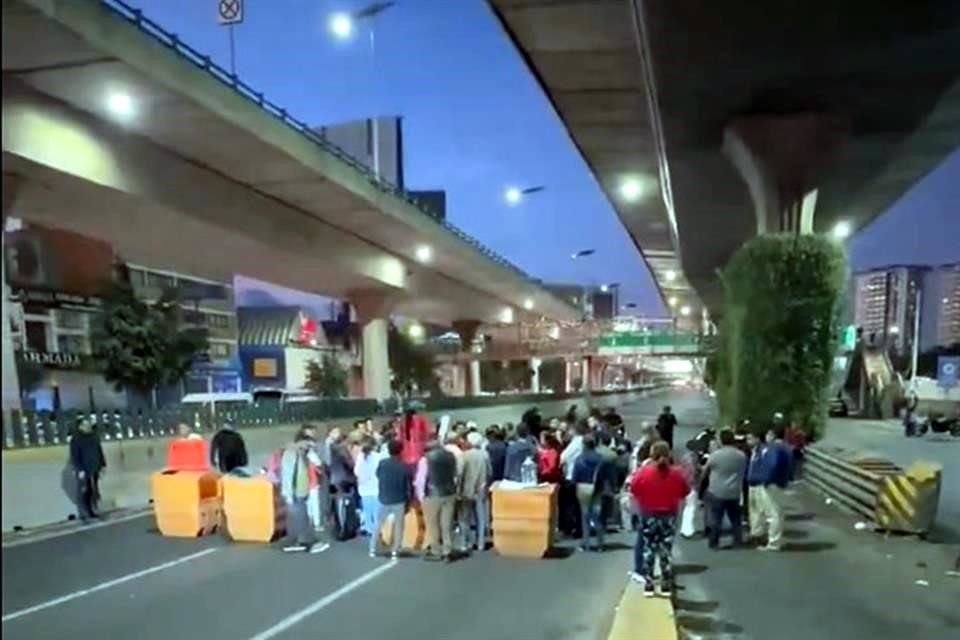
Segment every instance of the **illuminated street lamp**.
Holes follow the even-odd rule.
[[[516,206],[522,202],[525,196],[543,191],[546,186],[540,185],[531,187],[521,188],[514,186],[507,187],[504,193],[504,197],[507,203],[512,206]]]
[[[668,305],[672,308],[677,306],[678,300],[676,296],[670,296],[668,299]]]
[[[117,92],[114,92],[108,95],[106,103],[109,110],[116,116],[123,118],[128,118],[132,116],[134,111],[133,101],[129,94]]]
[[[672,270],[667,270],[664,274],[664,278],[667,283],[672,282],[676,280],[677,275],[676,271]]]
[[[680,310],[680,314],[683,316],[688,316],[691,314],[692,310],[690,306],[688,305],[683,305]]]
[[[408,333],[411,338],[415,340],[420,340],[424,338],[426,333],[425,329],[423,325],[418,323],[412,323],[408,329]]]
[[[837,222],[832,231],[833,237],[838,240],[844,240],[850,236],[852,232],[852,228],[849,222],[845,221]]]

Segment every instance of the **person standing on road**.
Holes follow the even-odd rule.
[[[668,596],[673,590],[672,550],[678,511],[690,488],[681,469],[671,463],[671,452],[667,443],[662,441],[654,444],[651,451],[651,463],[640,467],[632,478],[630,489],[640,510],[640,530],[635,547],[633,580],[643,584],[645,596],[653,596],[655,591],[654,576],[655,561],[659,558],[661,575],[660,592]]]
[[[354,472],[356,477],[361,510],[361,530],[372,537],[376,537],[379,533],[377,528],[379,505],[379,485],[377,475],[378,466],[381,460],[380,454],[376,450],[374,437],[364,436],[361,447],[354,465]]]
[[[504,434],[498,425],[492,425],[486,430],[487,438],[486,450],[490,459],[491,467],[491,482],[496,482],[504,479],[505,465],[507,445],[504,439]]]
[[[459,524],[462,548],[466,551],[473,549],[484,552],[486,546],[486,532],[488,517],[488,497],[487,493],[491,474],[491,465],[489,457],[482,447],[482,436],[476,431],[467,434],[467,449],[463,454],[463,466],[461,478],[461,503],[459,507]],[[475,537],[472,533],[474,525],[476,530]]]
[[[403,461],[410,466],[412,472],[415,468],[424,454],[426,444],[431,435],[431,428],[427,419],[413,408],[409,408],[396,423],[396,437],[404,446],[402,457]]]
[[[393,517],[390,551],[392,558],[397,558],[400,550],[404,533],[405,513],[411,499],[412,489],[412,480],[408,466],[403,463],[401,459],[403,444],[394,438],[387,443],[388,457],[380,460],[376,469],[376,478],[378,485],[378,494],[379,508],[377,515],[376,524],[370,537],[369,553],[372,558],[377,555],[382,527],[388,518]]]
[[[102,516],[98,513],[99,493],[99,476],[106,467],[106,462],[99,436],[95,432],[91,423],[84,418],[77,425],[76,433],[71,438],[69,447],[70,461],[76,476],[77,484],[78,510],[81,520],[85,523],[91,518],[98,519]]]
[[[672,453],[674,445],[674,430],[678,423],[676,418],[669,405],[664,407],[662,412],[658,418],[656,428],[659,434],[661,440],[666,441]]]
[[[597,546],[597,550],[602,549],[605,529],[602,519],[602,496],[596,493],[596,482],[599,468],[604,459],[597,450],[597,440],[591,433],[583,437],[583,451],[578,457],[574,466],[573,479],[576,489],[576,495],[580,510],[581,518],[581,551],[590,550],[589,540],[591,528],[595,531]]]
[[[536,459],[537,450],[535,442],[531,440],[529,429],[526,423],[521,422],[516,427],[516,439],[510,442],[507,447],[504,479],[520,482],[522,479],[522,466],[527,458]]]
[[[427,445],[425,454],[418,464],[414,483],[416,495],[422,506],[425,528],[425,548],[424,559],[431,560],[442,559],[452,561],[453,539],[453,519],[457,496],[457,469],[456,458],[437,441],[432,439]]]
[[[706,497],[707,506],[711,511],[711,528],[708,544],[711,549],[718,549],[724,514],[730,520],[734,547],[742,546],[742,516],[740,502],[744,478],[748,461],[746,456],[737,448],[733,431],[728,428],[720,430],[720,448],[709,455],[705,467],[709,475]]]
[[[781,550],[784,521],[783,505],[785,501],[785,491],[792,477],[792,453],[788,445],[784,442],[785,426],[781,422],[772,429],[766,435],[767,446],[764,453],[766,475],[763,479],[763,490],[761,494],[762,512],[768,523],[768,542],[760,549],[767,551],[777,551]]]
[[[746,436],[749,449],[749,460],[747,474],[748,498],[749,535],[752,543],[759,543],[767,537],[767,524],[763,506],[763,497],[764,483],[768,474],[766,467],[765,444],[755,435],[751,433]]]
[[[217,469],[223,474],[231,473],[237,469],[247,466],[249,460],[243,437],[230,423],[224,423],[222,427],[212,438],[210,446],[210,459],[211,467]]]
[[[307,513],[307,501],[310,489],[308,453],[315,443],[307,430],[301,428],[296,435],[293,443],[284,450],[280,462],[281,492],[287,506],[287,530],[288,542],[283,549],[286,552],[306,551],[312,553],[319,553],[330,546],[318,544],[315,533]]]

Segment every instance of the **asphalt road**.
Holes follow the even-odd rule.
[[[572,553],[572,545],[565,542],[566,557],[533,561],[502,558],[491,550],[447,566],[410,558],[395,562],[367,558],[365,540],[334,544],[329,551],[313,556],[284,554],[276,548],[260,545],[234,545],[217,536],[193,540],[173,540],[158,536],[149,517],[3,550],[3,636],[8,639],[69,638],[76,640],[110,638],[235,640],[277,638],[337,638],[409,640],[592,640],[604,638],[630,566],[632,540],[620,539],[620,548],[603,554]],[[695,394],[662,394],[646,399],[630,398],[622,410],[629,420],[651,419],[665,402],[674,404],[681,421],[697,419],[704,411],[702,398]],[[516,420],[520,416],[502,415],[498,420]]]
[[[219,537],[190,540],[168,540],[154,533],[149,517],[3,550],[3,636],[12,639],[70,638],[76,640],[109,638],[235,640],[354,638],[360,640],[603,640],[631,563],[630,537],[614,537],[621,548],[602,554],[571,553],[565,557],[533,561],[500,558],[492,550],[447,566],[409,558],[395,562],[367,558],[363,541],[336,544],[322,555],[285,555],[272,546],[230,544]],[[951,640],[960,636],[960,580],[944,575],[957,548],[923,543],[912,538],[886,538],[853,529],[853,521],[799,489],[790,501],[789,551],[771,555],[756,551],[708,551],[703,540],[682,541],[677,547],[677,617],[692,638],[726,638],[738,640],[895,639]],[[654,417],[662,404],[672,403],[681,423],[676,440],[682,443],[714,415],[709,401],[696,392],[675,392],[629,403],[620,410],[631,427]]]

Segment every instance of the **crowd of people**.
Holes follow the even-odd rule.
[[[574,405],[565,415],[544,419],[535,407],[524,413],[519,422],[481,428],[475,423],[442,417],[435,425],[413,407],[377,427],[371,419],[359,420],[348,430],[333,426],[323,437],[315,425],[302,425],[290,444],[271,453],[263,470],[252,470],[242,434],[226,424],[211,439],[208,464],[221,472],[245,476],[263,472],[275,484],[287,507],[285,551],[317,553],[329,548],[330,541],[367,536],[370,556],[399,556],[409,513],[422,517],[424,559],[449,561],[468,553],[486,550],[490,523],[489,489],[499,481],[524,484],[551,483],[558,485],[558,532],[578,542],[581,551],[605,551],[605,534],[622,530],[637,530],[632,579],[642,584],[646,594],[655,594],[654,566],[660,562],[659,592],[668,594],[673,587],[671,556],[676,530],[687,539],[703,533],[710,548],[718,550],[724,521],[728,522],[733,546],[756,545],[771,552],[782,549],[784,492],[801,462],[805,443],[802,432],[775,414],[763,441],[753,435],[757,431],[747,422],[718,431],[708,427],[675,452],[673,440],[678,418],[665,406],[654,425],[642,424],[638,440],[629,439],[622,417],[614,409],[592,410],[581,419]],[[71,458],[77,474],[83,519],[96,516],[97,480],[106,464],[100,444],[89,423],[82,423],[70,444]],[[200,438],[185,425],[178,426],[180,440]],[[391,521],[390,535],[381,535]]]

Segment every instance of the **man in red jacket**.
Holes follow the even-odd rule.
[[[645,596],[653,596],[655,592],[653,576],[655,560],[659,557],[661,573],[660,594],[669,596],[673,587],[671,555],[676,525],[677,514],[690,488],[682,470],[671,462],[669,445],[663,441],[658,441],[651,448],[651,464],[644,465],[635,472],[630,484],[630,490],[640,510],[640,529],[635,547],[633,580],[643,584]]]

